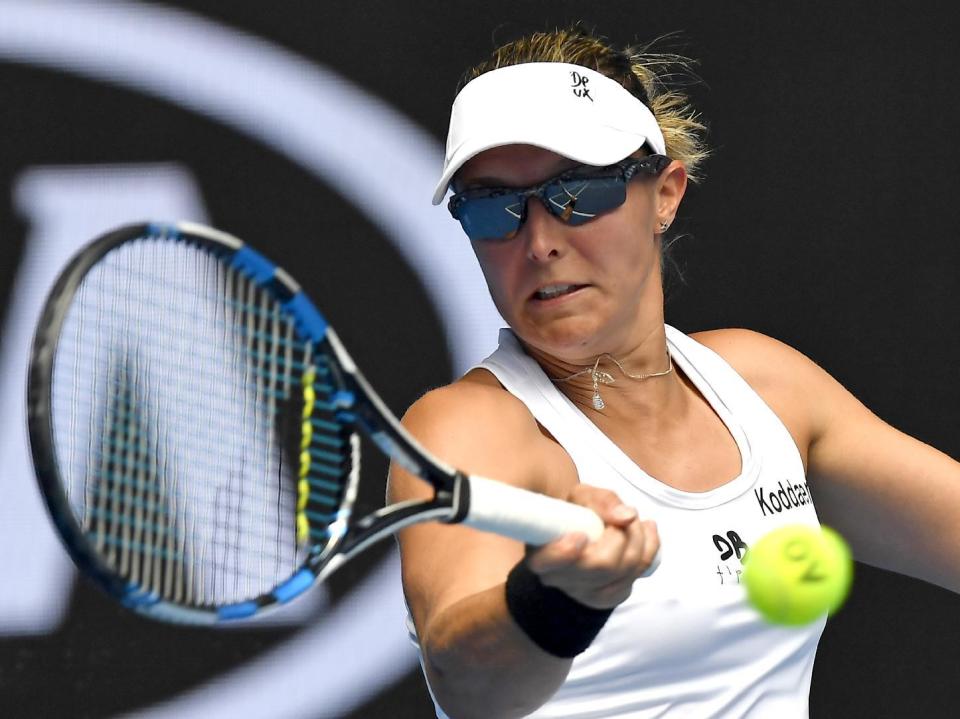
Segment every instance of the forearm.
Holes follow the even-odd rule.
[[[960,463],[942,452],[900,432],[876,419],[863,430],[864,439],[838,448],[815,446],[811,454],[811,485],[821,520],[839,530],[851,545],[856,559],[875,566],[921,579],[960,594]]]
[[[516,624],[507,610],[504,585],[500,584],[482,592],[467,597],[446,608],[431,620],[421,635],[421,646],[431,687],[440,705],[454,719],[521,717],[533,711],[547,701],[565,680],[572,661],[551,656],[535,645]]]

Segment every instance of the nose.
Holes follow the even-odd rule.
[[[528,258],[535,262],[545,262],[561,257],[566,247],[563,235],[565,227],[561,221],[549,213],[539,198],[530,196],[527,201],[524,223],[520,229],[520,233],[526,245],[525,249]]]

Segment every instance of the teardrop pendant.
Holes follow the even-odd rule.
[[[595,367],[592,376],[594,394],[593,392],[592,403],[594,409],[601,410],[605,407],[605,403],[599,393],[599,386],[601,379],[598,375],[598,372]]]

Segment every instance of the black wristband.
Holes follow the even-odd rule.
[[[613,610],[592,608],[577,601],[559,589],[545,586],[524,561],[520,561],[510,572],[506,581],[506,603],[509,612],[517,624],[531,640],[547,653],[562,658],[573,658],[589,646],[603,627]]]

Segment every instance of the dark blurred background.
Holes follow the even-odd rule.
[[[5,717],[215,716],[288,717],[426,717],[433,711],[412,650],[406,643],[393,547],[388,543],[341,572],[296,613],[269,627],[218,632],[160,626],[121,611],[75,574],[45,524],[25,449],[22,413],[23,369],[30,328],[50,278],[66,254],[113,223],[146,215],[204,220],[250,241],[293,270],[328,313],[373,382],[397,412],[495,346],[495,320],[476,277],[456,227],[429,203],[455,86],[462,71],[504,40],[578,21],[621,45],[663,37],[658,48],[695,57],[700,80],[686,87],[709,124],[714,155],[705,166],[706,181],[689,192],[675,227],[684,235],[675,247],[685,280],[670,287],[667,321],[687,332],[729,325],[756,329],[793,345],[821,364],[886,421],[958,458],[960,336],[958,105],[954,85],[960,54],[952,5],[932,2],[635,2],[503,1],[291,2],[65,3],[0,0],[0,469],[0,714]],[[813,674],[812,717],[954,717],[960,700],[960,598],[926,584],[858,565],[852,597],[826,628]],[[371,452],[365,471],[383,475],[384,464]]]

